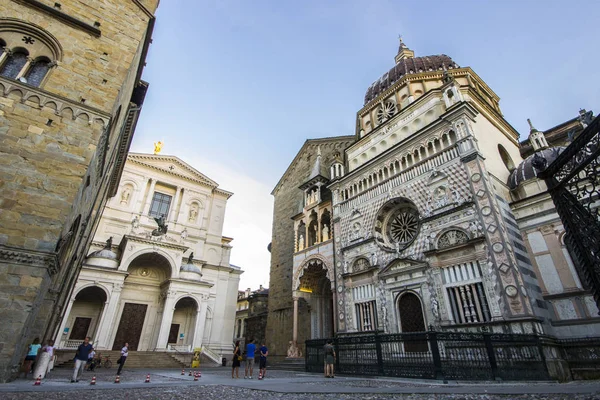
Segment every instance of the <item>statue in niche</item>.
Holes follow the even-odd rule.
[[[133,230],[135,230],[139,228],[139,217],[137,216],[135,216],[131,223]]]
[[[290,358],[296,358],[301,357],[301,352],[293,341],[289,341],[289,344],[287,352],[287,357]]]
[[[188,235],[187,229],[184,229],[181,233],[181,237],[182,241],[185,241],[187,239]]]
[[[158,218],[154,218],[154,219],[158,226],[158,228],[153,230],[151,234],[153,235],[151,236],[161,236],[166,234],[168,229],[168,224],[167,226],[165,222],[166,222],[164,214],[163,214]]]
[[[190,208],[188,220],[190,221],[188,222],[195,222],[196,218],[198,214],[198,208],[196,204],[193,204],[191,208]]]
[[[325,241],[329,240],[329,228],[327,224],[326,223],[323,227],[322,232],[323,241]]]
[[[477,222],[473,221],[469,223],[469,229],[471,236],[471,238],[475,238],[479,236],[480,232]]]
[[[436,298],[434,297],[432,297],[431,302],[431,310],[434,317],[437,322],[439,319],[439,304]]]
[[[121,197],[121,204],[126,205],[128,204],[130,196],[131,196],[131,190],[129,186],[126,186],[122,192]]]
[[[298,243],[298,249],[299,251],[304,249],[304,239],[303,235],[300,235]]]
[[[434,243],[433,238],[432,236],[428,236],[426,237],[427,245],[428,249],[430,250],[434,249]]]
[[[377,265],[377,261],[378,261],[376,253],[372,253],[371,258],[371,264],[372,266],[376,266]]]

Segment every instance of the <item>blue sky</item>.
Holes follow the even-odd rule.
[[[227,1],[170,0],[161,2],[144,77],[151,84],[131,151],[151,152],[154,140],[165,141],[163,153],[178,156],[235,194],[228,205],[224,234],[234,237],[232,262],[245,270],[240,287],[267,285],[270,259],[266,246],[271,239],[272,199],[270,192],[306,139],[354,133],[356,112],[361,108],[367,87],[393,66],[400,34],[417,56],[447,54],[461,66],[470,66],[500,96],[503,115],[525,138],[528,133],[527,117],[540,129],[546,129],[576,116],[580,107],[600,112],[600,55],[593,50],[600,32],[597,20],[599,1],[502,0],[426,1]]]

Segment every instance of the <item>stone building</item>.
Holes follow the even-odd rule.
[[[65,0],[60,3],[46,0],[8,0],[0,3],[0,282],[2,289],[0,301],[0,381],[10,380],[15,375],[29,343],[36,337],[47,339],[55,337],[79,270],[107,199],[115,194],[148,84],[140,80],[151,37],[158,0],[106,0],[100,3],[77,0]]]
[[[512,198],[511,206],[535,272],[540,278],[540,286],[550,313],[551,332],[557,336],[563,337],[594,336],[600,332],[600,319],[597,306],[588,288],[584,286],[577,273],[565,241],[565,230],[557,213],[544,181],[537,178],[539,164],[549,165],[584,128],[586,114],[591,114],[582,109],[579,116],[542,132],[532,126],[528,139],[520,143],[521,156],[525,159],[516,166],[511,158],[506,158],[507,168],[512,169],[508,183]]]
[[[323,248],[320,243],[315,241],[316,247],[304,245],[303,249],[298,252],[298,226],[306,213],[315,209],[324,210],[329,203],[311,200],[307,205],[307,189],[299,189],[311,180],[320,152],[319,171],[316,178],[322,188],[322,177],[327,177],[330,173],[326,167],[335,159],[343,155],[344,149],[353,142],[355,136],[342,136],[333,138],[311,139],[306,141],[272,192],[274,203],[272,242],[270,246],[271,259],[269,299],[269,311],[265,338],[268,340],[270,357],[286,357],[288,353],[297,354],[297,346],[293,346],[294,314],[296,315],[296,343],[302,343],[311,337],[311,327],[309,305],[305,298],[298,296],[298,290],[292,288],[292,281],[294,274],[294,266],[307,251],[313,252],[317,248]],[[322,202],[324,206],[318,207]],[[323,199],[328,197],[323,194]],[[296,313],[293,307],[297,307]]]
[[[158,351],[173,350],[188,352],[197,347],[205,347],[220,358],[223,353],[230,353],[234,323],[236,298],[241,270],[229,263],[232,239],[222,235],[226,205],[231,193],[219,188],[218,184],[174,156],[130,153],[127,159],[116,196],[109,200],[105,208],[89,254],[86,258],[71,297],[57,337],[58,348],[76,348],[85,336],[91,337],[96,349],[120,349],[126,341],[133,351]],[[162,216],[167,233],[158,232],[157,223]]]
[[[258,290],[252,292],[248,298],[248,314],[245,320],[244,337],[244,343],[249,343],[253,338],[259,347],[265,341],[266,337],[265,335],[268,315],[268,308],[269,288],[263,288],[261,284]]]
[[[278,342],[275,355],[284,356],[283,343],[290,343],[289,356],[300,356],[305,339],[366,332],[417,332],[432,328],[444,330],[478,330],[484,327],[496,333],[544,332],[563,336],[581,334],[595,328],[589,293],[577,283],[567,251],[558,244],[562,228],[541,183],[530,172],[532,156],[518,164],[533,151],[538,151],[544,135],[532,130],[530,141],[519,143],[519,134],[502,116],[497,95],[470,67],[461,67],[447,55],[417,57],[401,40],[394,66],[367,89],[363,106],[357,113],[356,135],[307,141],[275,188],[270,298],[267,337]],[[544,247],[539,239],[546,224],[554,229]],[[340,144],[324,158],[318,156],[325,144]],[[563,128],[552,131],[557,138],[568,136]],[[526,178],[515,178],[519,168],[528,170]]]
[[[247,290],[242,291],[238,291],[236,311],[234,330],[233,337],[233,343],[240,340],[240,343],[243,347],[245,344],[245,322],[248,316],[249,310],[249,298],[252,292],[250,288],[245,289]]]

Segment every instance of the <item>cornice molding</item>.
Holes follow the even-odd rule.
[[[54,114],[62,117],[67,109],[72,112],[72,119],[75,120],[81,116],[86,116],[90,125],[96,122],[101,122],[104,128],[108,125],[111,115],[99,109],[87,106],[69,99],[23,83],[18,81],[6,78],[0,76],[0,94],[5,97],[12,93],[20,93],[20,101],[22,104],[28,101],[35,102],[39,108],[47,107],[54,109]]]
[[[187,251],[190,247],[172,243],[148,239],[142,237],[129,235],[124,235],[121,243],[125,245],[129,241],[143,244],[165,248],[171,249],[183,252],[183,253]]]
[[[54,275],[58,270],[58,261],[56,253],[47,253],[30,250],[13,248],[5,246],[0,246],[0,263],[5,263],[22,265],[30,267],[46,268],[50,275]]]

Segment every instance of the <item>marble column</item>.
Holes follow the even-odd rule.
[[[203,341],[203,336],[206,319],[207,310],[208,302],[208,297],[203,297],[202,302],[197,313],[194,334],[194,338],[192,344],[192,350],[197,347],[202,347]]]
[[[156,347],[159,350],[166,350],[168,343],[168,338],[173,317],[173,315],[176,303],[175,300],[176,293],[169,291],[166,295],[162,318]]]
[[[155,187],[157,181],[156,180],[151,178],[150,180],[151,184],[143,211],[143,215],[148,216],[150,209],[153,196]]]
[[[58,348],[62,348],[63,347],[63,343],[62,342],[67,340],[68,338],[68,334],[63,336],[63,333],[67,323],[71,310],[75,300],[74,296],[69,302],[68,304],[61,323],[60,328],[57,334],[57,336],[55,340],[55,343]]]
[[[178,186],[176,190],[174,201],[171,208],[170,213],[168,220],[169,221],[173,222],[177,222],[178,218],[177,218],[181,210],[178,206],[180,195],[182,188]]]
[[[105,304],[105,308],[99,323],[99,327],[96,336],[96,340],[95,347],[98,349],[106,349],[110,350],[112,347],[109,342],[113,328],[118,328],[118,323],[116,323],[117,312],[122,288],[122,284],[115,286],[108,300]]]
[[[298,304],[299,298],[297,297],[293,297],[293,338],[292,338],[294,346],[296,346],[298,337]]]

